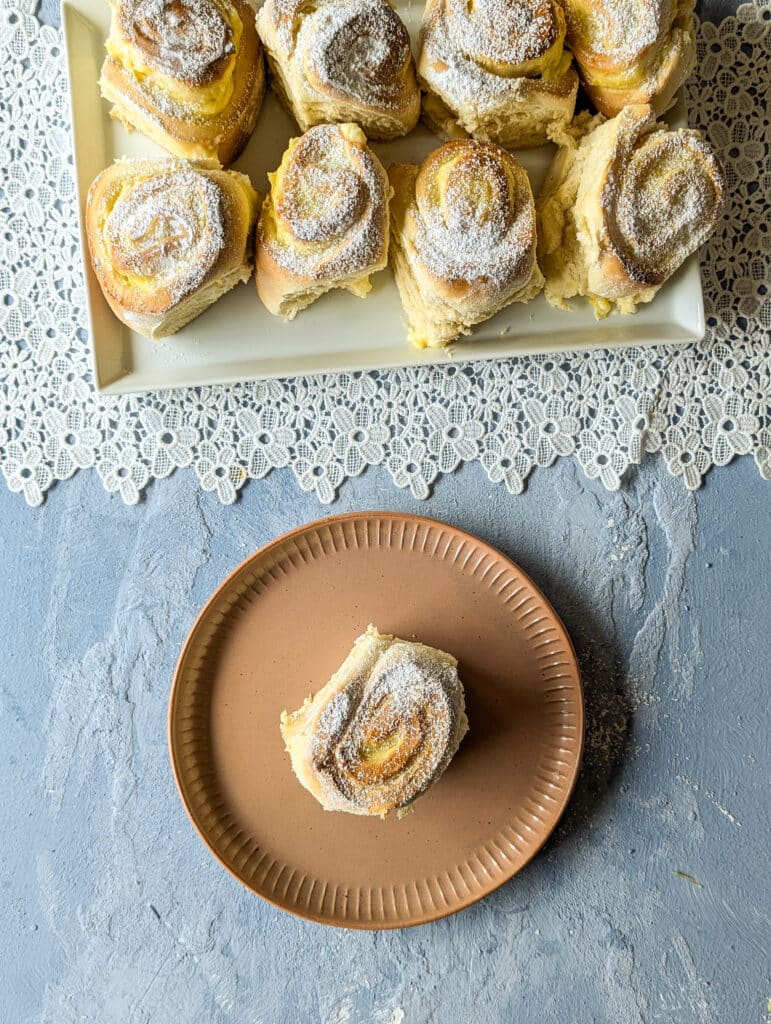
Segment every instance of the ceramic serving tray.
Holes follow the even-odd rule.
[[[196,620],[179,657],[170,701],[169,734],[172,765],[182,801],[201,838],[224,867],[258,895],[291,912],[326,924],[360,928],[391,928],[418,924],[459,911],[507,881],[533,857],[553,830],[571,794],[581,759],[584,711],[578,665],[569,637],[547,600],[517,566],[495,549],[457,528],[411,515],[372,512],[344,515],[303,526],[268,545],[246,560],[216,591]],[[447,771],[405,817],[372,818],[325,811],[294,777],[279,729],[279,717],[324,685],[370,622],[386,632],[439,647],[457,656],[470,728]]]
[[[137,335],[115,318],[103,297],[88,260],[84,260],[95,383],[103,393],[122,393],[333,371],[370,369],[581,349],[697,340],[704,335],[704,316],[698,260],[693,256],[656,296],[634,316],[596,321],[588,304],[577,302],[571,314],[551,308],[541,296],[526,305],[514,304],[477,328],[472,336],[447,350],[419,350],[408,344],[398,294],[389,268],[373,277],[373,291],[363,300],[342,291],[329,293],[289,324],[270,315],[258,300],[253,280],[236,288],[174,336],[155,343]],[[98,81],[109,24],[108,0],[65,0],[62,7],[69,69],[76,173],[83,251],[88,251],[82,226],[84,201],[91,181],[105,167],[120,157],[163,157],[162,149],[108,117],[108,104],[100,97]],[[267,171],[276,169],[289,138],[299,132],[269,91],[253,136],[234,168],[247,173],[258,190],[267,190]],[[441,142],[421,125],[405,139],[373,146],[383,162],[420,161]],[[536,193],[543,181],[554,147],[548,146],[517,154],[528,171]],[[394,5],[416,41],[423,4],[400,0]],[[672,122],[684,124],[682,112],[674,111]]]

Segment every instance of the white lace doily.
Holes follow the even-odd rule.
[[[735,454],[753,454],[762,476],[771,479],[771,273],[769,131],[771,4],[748,4],[719,26],[704,22],[699,29],[699,70],[688,87],[691,122],[709,137],[727,168],[730,200],[724,223],[702,257],[709,328],[701,345],[629,349],[372,373],[336,375],[113,398],[101,397],[92,390],[74,191],[63,45],[59,31],[36,21],[29,3],[0,0],[1,80],[0,149],[2,153],[0,297],[0,464],[9,487],[37,506],[54,480],[65,480],[79,469],[96,468],[106,488],[133,504],[152,477],[166,477],[179,467],[193,467],[203,488],[232,503],[246,479],[263,477],[275,467],[291,466],[301,487],[329,503],[346,477],[358,475],[369,465],[386,464],[395,485],[423,499],[438,474],[451,472],[463,461],[480,460],[491,480],[518,494],[533,466],[548,467],[561,455],[578,458],[587,476],[617,489],[625,470],[648,453],[661,452],[670,472],[695,489],[710,466],[727,464]]]

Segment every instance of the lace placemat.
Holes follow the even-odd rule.
[[[576,456],[588,477],[616,490],[626,469],[649,453],[661,453],[669,471],[696,489],[710,466],[727,464],[735,454],[753,454],[762,476],[771,479],[771,272],[769,131],[771,4],[748,4],[720,25],[699,25],[699,69],[687,88],[692,124],[702,130],[719,152],[727,171],[730,201],[724,222],[702,257],[709,332],[700,345],[625,349],[371,373],[333,375],[121,397],[100,397],[92,388],[73,180],[65,65],[61,32],[36,21],[31,3],[0,0],[1,81],[0,149],[2,153],[0,297],[0,463],[9,488],[37,506],[54,480],[65,480],[79,469],[96,468],[106,489],[133,504],[152,478],[168,476],[179,467],[193,467],[202,487],[229,504],[247,479],[264,477],[272,468],[291,466],[301,487],[328,504],[345,479],[384,463],[394,483],[423,499],[439,474],[452,472],[462,461],[480,460],[490,480],[518,494],[533,466],[548,467],[560,456]]]

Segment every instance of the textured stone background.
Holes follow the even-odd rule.
[[[589,720],[586,763],[570,809],[546,850],[512,882],[478,905],[448,920],[399,933],[341,932],[296,920],[249,894],[219,868],[192,831],[175,793],[166,753],[165,718],[170,676],[179,646],[204,598],[240,560],[278,532],[321,515],[315,499],[300,493],[288,471],[248,486],[236,507],[223,508],[185,473],[150,488],[146,503],[129,509],[86,473],[57,488],[39,511],[0,488],[5,555],[1,570],[0,633],[4,638],[0,790],[6,837],[0,848],[0,913],[6,936],[0,967],[0,1020],[10,1022],[133,1024],[197,1022],[364,1024],[506,1022],[763,1024],[768,996],[768,714],[771,494],[748,458],[713,473],[695,497],[650,461],[619,495],[587,482],[572,460],[534,476],[525,495],[512,500],[474,465],[439,483],[430,502],[418,504],[375,471],[345,487],[334,512],[362,508],[406,508],[468,528],[513,556],[546,591],[574,637],[585,678]]]
[[[179,646],[203,600],[239,561],[272,536],[323,513],[286,472],[247,486],[238,505],[224,509],[185,473],[150,488],[146,503],[128,509],[88,474],[55,488],[43,509],[31,510],[0,486],[3,557],[0,561],[0,630],[5,652],[0,673],[0,804],[5,835],[0,845],[0,1023],[5,1024],[221,1024],[470,1024],[474,1022],[600,1024],[765,1024],[771,988],[768,975],[769,734],[771,494],[748,458],[711,474],[703,491],[689,495],[651,461],[615,496],[586,481],[572,460],[533,477],[525,495],[512,500],[474,465],[439,483],[429,503],[415,503],[377,471],[349,484],[330,513],[362,508],[404,509],[434,516],[475,532],[513,556],[545,591],[573,634],[584,674],[588,715],[586,764],[568,813],[545,850],[518,877],[480,904],[446,921],[402,932],[346,933],[298,921],[253,897],[219,868],[193,833],[174,792],[166,754],[165,719],[170,676]],[[726,3],[704,3],[704,13],[716,17]],[[43,17],[57,21],[56,4],[45,2]]]

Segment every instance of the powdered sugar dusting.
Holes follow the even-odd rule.
[[[598,3],[582,0],[565,0],[564,6],[568,24],[568,38],[570,45],[587,54],[598,54],[612,57],[614,64],[627,65],[637,62],[644,51],[658,42],[671,28],[675,15],[672,0],[604,0]]]
[[[508,68],[515,69],[520,65],[541,58],[558,38],[558,25],[553,3],[548,0],[445,0],[444,8],[453,36],[472,58],[498,62]]]
[[[508,0],[429,0],[423,19],[420,67],[421,76],[452,106],[473,103],[478,107],[489,106],[507,96],[516,98],[521,95],[522,81],[516,72],[519,65],[541,58],[560,36],[552,2],[512,2]]]
[[[119,0],[117,11],[118,22],[125,37],[138,49],[149,66],[190,85],[204,85],[219,74],[223,64],[235,51],[231,26],[215,0]]]
[[[319,5],[312,14],[303,19],[297,42],[297,55],[305,67],[308,79],[369,106],[396,108],[402,104],[405,85],[399,76],[410,57],[410,44],[406,27],[385,0],[334,0]]]
[[[404,75],[405,69],[412,60],[409,37],[405,26],[386,0],[318,0],[310,6],[302,0],[268,0],[259,15],[259,21],[268,23],[273,27],[281,52],[275,56],[282,63],[296,63],[302,68],[305,88],[317,102],[332,93],[342,100],[381,110],[398,110],[415,100],[416,90],[414,74]]]
[[[605,192],[605,205],[615,247],[630,276],[651,284],[660,283],[667,279],[689,254],[697,249],[714,231],[723,203],[724,180],[722,171],[709,146],[693,131],[668,132],[659,130],[642,136],[614,173]]]
[[[156,291],[168,291],[168,309],[200,285],[222,252],[225,240],[222,194],[217,184],[203,173],[190,168],[173,166],[166,171],[161,163],[137,179],[131,175],[116,184],[118,191],[104,224],[104,242],[113,271],[151,280]]]
[[[282,191],[275,199],[277,214],[282,221],[290,226],[295,237],[303,241],[321,242],[344,234],[365,211],[367,199],[367,191],[364,181],[348,167],[329,169],[318,163],[312,162],[319,153],[318,139],[312,139],[297,146],[295,158],[285,174]]]
[[[279,171],[271,189],[276,219],[283,233],[280,238],[267,228],[264,216],[260,223],[260,240],[279,264],[294,274],[320,281],[367,273],[379,262],[383,252],[387,220],[387,178],[377,159],[365,144],[351,141],[336,125],[321,125],[311,129],[294,143],[290,160]]]
[[[452,664],[437,656],[428,648],[394,639],[366,674],[352,678],[343,690],[334,695],[317,720],[310,746],[312,763],[330,805],[374,815],[404,807],[426,790],[445,770],[457,748],[464,709],[462,685]]]
[[[532,271],[536,235],[533,199],[526,173],[514,158],[496,146],[469,141],[449,143],[433,154],[424,163],[417,178],[414,211],[418,229],[415,244],[418,256],[432,274],[443,279],[469,281],[483,279],[487,288],[509,292],[523,282]]]
[[[319,717],[313,737],[313,756],[315,761],[323,760],[330,746],[338,740],[353,711],[361,698],[360,687],[357,682],[353,682],[348,688],[337,693],[328,703]]]

